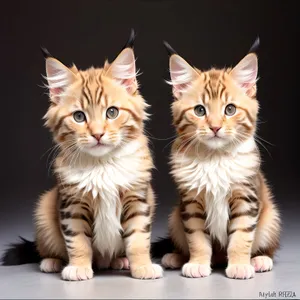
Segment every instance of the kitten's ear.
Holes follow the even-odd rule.
[[[77,78],[74,72],[76,69],[73,65],[72,70],[53,57],[51,56],[49,52],[44,50],[43,53],[46,60],[46,78],[48,82],[48,86],[50,93],[50,99],[55,102],[58,102],[60,97],[68,86],[72,84]]]
[[[244,57],[231,71],[230,73],[235,82],[237,83],[239,87],[241,87],[248,96],[253,97],[255,96],[256,92],[256,85],[258,70],[258,60],[256,54],[252,53],[250,53]]]
[[[185,91],[195,79],[199,77],[199,74],[191,65],[175,52],[175,51],[168,43],[164,42],[164,44],[167,50],[170,57],[169,60],[169,66],[170,72],[171,82],[169,82],[173,87],[173,93],[176,98],[178,98],[181,94],[181,93]]]
[[[73,64],[71,68],[70,66],[70,70],[75,74],[78,73],[78,70],[75,64]]]
[[[129,94],[134,94],[138,87],[136,76],[137,76],[134,51],[133,50],[133,45],[135,37],[135,33],[132,29],[130,36],[127,42],[120,53],[111,64],[106,74],[115,80],[120,84],[125,87]]]

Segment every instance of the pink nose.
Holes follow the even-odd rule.
[[[101,137],[105,134],[93,134],[92,136],[98,141],[100,141]]]
[[[216,134],[221,128],[222,127],[216,127],[214,126],[209,128]]]

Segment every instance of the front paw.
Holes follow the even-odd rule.
[[[205,264],[189,263],[185,263],[182,269],[182,275],[186,277],[195,278],[206,277],[210,275],[211,273],[211,268],[209,264]]]
[[[227,277],[235,279],[249,279],[253,277],[255,272],[254,267],[250,264],[229,264],[227,268],[226,269],[226,273]]]
[[[131,269],[131,273],[132,277],[139,279],[155,279],[163,277],[163,270],[161,266],[157,264],[146,264],[148,265],[132,266]]]
[[[69,265],[64,268],[61,275],[63,280],[74,281],[79,281],[91,279],[93,276],[93,271],[91,267],[87,266],[75,266]]]

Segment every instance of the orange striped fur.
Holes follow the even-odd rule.
[[[229,278],[247,279],[253,277],[255,272],[272,270],[273,264],[273,256],[279,244],[280,224],[280,216],[261,169],[261,161],[259,151],[255,141],[256,127],[259,105],[256,98],[257,58],[254,53],[249,53],[236,67],[227,69],[211,69],[203,72],[191,66],[177,54],[170,55],[170,66],[171,82],[175,99],[172,105],[173,120],[177,133],[177,137],[173,144],[171,154],[171,173],[177,185],[180,196],[180,203],[174,208],[169,220],[169,229],[171,237],[176,247],[176,251],[165,255],[161,261],[166,268],[182,268],[182,274],[187,277],[204,277],[210,275],[212,264],[224,261],[225,257],[220,261],[220,254],[226,254],[228,264],[225,272]]]
[[[138,91],[134,54],[131,47],[126,47],[111,64],[106,62],[103,68],[90,68],[86,70],[78,70],[75,66],[68,68],[51,56],[46,59],[47,78],[50,95],[50,106],[45,116],[46,125],[52,133],[59,152],[54,163],[54,170],[57,180],[57,186],[40,197],[35,211],[36,239],[38,251],[43,259],[40,266],[42,272],[61,272],[63,280],[85,280],[93,277],[92,263],[99,268],[130,269],[133,277],[143,279],[162,277],[162,268],[158,265],[152,264],[149,251],[152,219],[154,214],[155,200],[151,185],[151,171],[153,167],[152,157],[148,147],[148,141],[144,133],[144,122],[147,118],[146,109],[148,105]]]

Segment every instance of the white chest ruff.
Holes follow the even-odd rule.
[[[250,140],[247,144],[243,145],[236,152],[231,155],[215,155],[199,156],[193,159],[186,157],[178,157],[176,171],[174,171],[174,175],[180,183],[184,185],[189,190],[196,190],[198,196],[205,188],[205,203],[207,219],[206,220],[206,226],[209,230],[211,235],[219,240],[220,244],[225,246],[227,242],[227,229],[229,217],[229,210],[228,199],[231,194],[231,189],[232,185],[243,181],[254,174],[255,167],[258,163],[257,157],[251,152],[255,146],[255,142]]]
[[[102,164],[95,164],[90,167],[76,168],[75,167],[62,169],[58,170],[64,175],[65,180],[72,184],[78,184],[78,188],[84,194],[90,192],[94,198],[91,204],[94,209],[94,236],[93,245],[103,256],[107,255],[111,257],[123,250],[123,243],[121,235],[122,228],[120,223],[121,211],[120,195],[119,194],[120,189],[128,189],[137,182],[140,177],[139,169],[140,159],[135,155],[138,145],[133,143],[128,150],[128,147],[116,156],[110,158]]]

